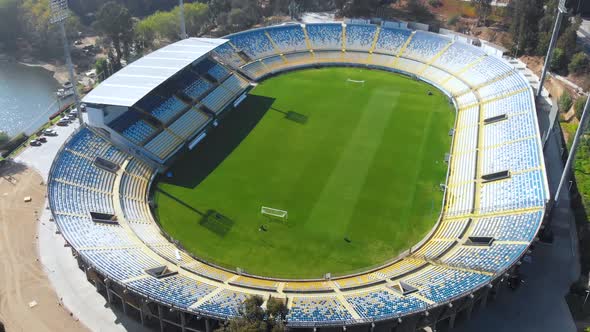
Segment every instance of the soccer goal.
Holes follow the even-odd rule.
[[[273,208],[262,206],[261,209],[261,214],[266,215],[277,218],[287,220],[288,218],[288,213],[287,211]]]
[[[346,83],[347,82],[348,83],[364,86],[365,82],[365,80],[359,80],[347,79]]]

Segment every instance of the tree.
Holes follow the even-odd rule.
[[[267,311],[262,308],[264,301],[261,296],[252,296],[245,299],[239,309],[239,317],[233,319],[227,322],[218,329],[217,332],[264,332],[268,331],[277,332],[282,332],[286,330],[283,322],[288,312],[284,301],[272,298],[267,301]]]
[[[563,92],[558,101],[559,110],[563,112],[568,112],[570,109],[572,105],[572,100],[570,94],[566,91],[564,92]]]
[[[423,22],[428,22],[433,20],[434,16],[430,10],[420,1],[416,0],[408,0],[406,3],[406,8],[409,13],[417,20]]]
[[[543,15],[543,0],[519,0],[517,1],[511,1],[509,4],[508,12],[511,18],[510,31],[513,41],[513,49],[515,52],[516,56],[524,53],[529,54],[536,49],[538,40],[538,24]]]
[[[9,50],[14,50],[16,47],[16,42],[17,38],[20,33],[20,27],[19,23],[17,19],[18,11],[17,0],[4,0],[0,2],[0,47],[2,47],[1,44]]]
[[[289,4],[288,9],[289,15],[292,20],[294,20],[298,19],[301,14],[302,10],[301,5],[299,4],[295,1],[291,1]]]
[[[565,53],[563,49],[559,48],[555,48],[553,51],[551,59],[550,66],[551,70],[556,71],[562,71],[566,62],[565,61]]]
[[[210,0],[209,5],[210,12],[213,19],[216,24],[220,26],[227,24],[227,15],[231,10],[231,0]],[[220,22],[219,18],[222,15],[224,19]]]
[[[452,26],[456,25],[459,20],[460,16],[461,15],[455,14],[450,17],[449,17],[447,21],[447,25]]]
[[[97,59],[94,66],[97,76],[100,80],[103,80],[109,77],[110,75],[108,63],[108,60],[105,58],[100,58],[98,59]]]
[[[267,302],[267,312],[270,317],[277,322],[281,322],[285,319],[288,312],[288,309],[286,305],[285,301],[282,300],[277,298],[273,298],[271,297]]]
[[[94,24],[95,28],[99,31],[111,41],[115,54],[115,65],[119,68],[121,65],[121,58],[130,56],[123,50],[129,50],[129,46],[133,40],[133,23],[131,15],[126,7],[114,1],[109,1],[102,6],[96,16],[96,20]]]
[[[42,59],[48,59],[54,57],[63,57],[63,45],[58,27],[50,22],[51,14],[49,0],[23,0],[18,8],[18,18],[20,25],[21,36],[29,43],[35,55]],[[80,31],[80,23],[78,17],[71,14],[65,23],[67,36],[70,41],[77,37],[77,32]]]
[[[187,32],[190,36],[199,36],[207,29],[209,20],[209,6],[205,4],[196,2],[197,3],[188,3],[184,5],[184,12],[186,24]],[[180,9],[179,7],[175,7],[173,11],[176,16],[178,17]]]
[[[487,19],[489,15],[490,15],[492,10],[492,5],[491,7],[492,0],[471,0],[472,5],[474,6],[478,15],[478,24],[481,24],[486,25]]]
[[[342,14],[347,16],[354,17],[359,17],[357,16],[366,17],[371,16],[380,6],[380,0],[348,0],[343,3],[342,9]]]
[[[581,24],[581,19],[578,17],[574,19],[574,23],[570,24],[570,22],[568,19],[564,19],[564,26],[562,31],[557,41],[557,47],[562,48],[565,52],[565,56],[567,60],[571,59],[573,55],[577,52],[578,48],[577,43],[577,31]]]
[[[0,131],[0,147],[4,146],[4,145],[10,141],[10,137],[6,132],[2,131]]]
[[[578,119],[581,119],[582,114],[583,110],[584,107],[588,97],[580,97],[578,98],[577,98],[574,104],[574,108],[575,114]]]
[[[588,56],[583,52],[578,52],[572,56],[571,60],[568,66],[568,69],[570,73],[576,74],[580,74],[588,72],[590,62]]]

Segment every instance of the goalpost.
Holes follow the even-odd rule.
[[[262,206],[261,209],[261,214],[270,216],[281,219],[287,220],[288,218],[288,211],[273,208]]]
[[[365,80],[359,80],[347,79],[347,81],[345,82],[350,83],[357,84],[363,86],[364,86]]]

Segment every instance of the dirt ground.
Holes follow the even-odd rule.
[[[0,269],[0,319],[4,324],[6,331],[82,331],[87,329],[61,305],[38,259],[37,238],[37,217],[44,205],[46,189],[41,177],[35,172],[23,166],[14,164],[0,168],[0,256],[1,260]],[[28,203],[23,202],[26,196],[31,196],[32,201]],[[38,303],[31,308],[29,304],[33,301]]]

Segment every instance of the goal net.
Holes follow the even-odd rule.
[[[273,217],[287,220],[288,218],[288,213],[287,211],[273,208],[262,206],[261,209],[261,214],[266,215]]]

